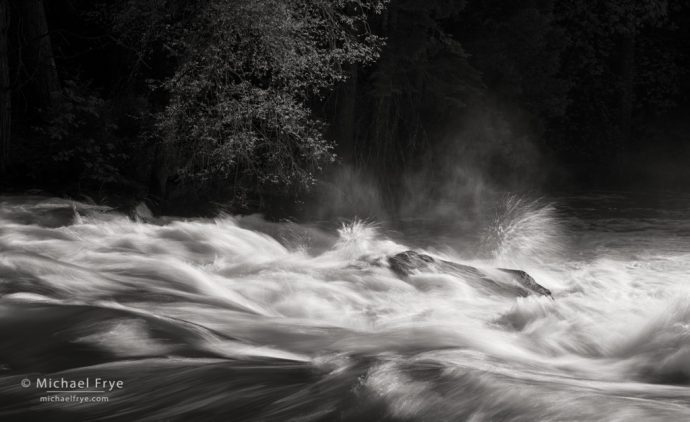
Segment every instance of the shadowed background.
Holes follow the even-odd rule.
[[[403,215],[425,203],[466,200],[479,190],[684,189],[690,177],[687,172],[689,5],[680,0],[649,0],[634,2],[599,0],[594,2],[538,0],[507,4],[491,0],[379,1],[209,1],[139,0],[108,2],[71,0],[3,2],[0,7],[1,184],[5,190],[41,189],[62,195],[86,194],[100,202],[146,201],[157,211],[184,213],[208,212],[219,204],[232,211],[263,211],[275,216],[345,214]],[[338,209],[324,210],[324,203],[338,204]],[[372,212],[372,199],[380,209]]]

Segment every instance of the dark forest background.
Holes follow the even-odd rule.
[[[690,179],[690,77],[690,3],[683,0],[529,0],[514,2],[491,0],[126,0],[0,0],[0,186],[4,191],[39,189],[56,194],[89,197],[107,203],[146,201],[159,212],[196,214],[214,205],[234,212],[263,211],[273,215],[293,214],[320,203],[320,216],[379,208],[390,215],[414,212],[423,204],[457,198],[480,189],[684,189]]]

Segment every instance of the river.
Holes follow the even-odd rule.
[[[0,420],[432,421],[690,421],[690,197],[591,193],[530,200],[508,195],[483,218],[440,222],[422,218],[391,224],[381,221],[324,222],[309,224],[267,222],[258,216],[221,215],[212,219],[134,219],[105,207],[54,198],[31,196],[0,197]],[[410,249],[491,272],[500,267],[524,270],[554,296],[500,294],[460,275],[422,269],[405,278],[388,269],[386,257]],[[43,396],[83,396],[87,393],[50,393],[35,383],[44,379],[122,381],[120,387],[100,393],[108,402],[40,402]]]

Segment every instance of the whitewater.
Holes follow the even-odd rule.
[[[0,420],[66,420],[409,421],[690,421],[690,197],[607,194],[560,195],[536,201],[505,195],[477,219],[464,219],[461,211],[453,223],[421,218],[404,221],[270,222],[257,215],[185,219],[118,212],[112,208],[70,200],[36,196],[0,196]],[[391,269],[388,257],[411,250],[442,260],[479,268],[486,275],[500,279],[498,267],[523,270],[551,292],[550,296],[506,294],[462,274],[422,267],[403,277]],[[58,402],[40,403],[41,390],[20,386],[23,378],[123,380],[123,388],[109,391],[107,403]]]

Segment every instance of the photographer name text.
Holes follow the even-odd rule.
[[[56,391],[71,390],[97,390],[100,392],[111,392],[115,390],[119,390],[124,388],[124,381],[108,379],[98,377],[94,378],[71,379],[63,378],[37,377],[33,384],[36,388]],[[22,381],[22,386],[27,387],[31,384],[23,382],[28,380],[26,379]]]

